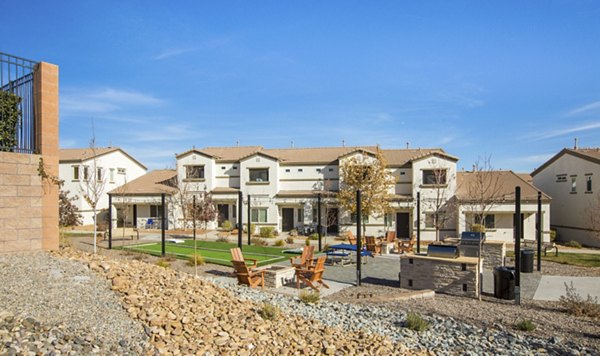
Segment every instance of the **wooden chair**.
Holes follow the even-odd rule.
[[[290,258],[291,265],[296,268],[307,268],[312,265],[313,261],[314,251],[315,246],[304,246],[302,253],[303,254],[299,257]]]
[[[407,252],[405,253],[410,253],[414,252],[414,246],[416,243],[416,237],[417,236],[413,235],[412,236],[409,240],[398,240],[398,253],[402,253]]]
[[[394,231],[388,231],[386,234],[385,241],[389,243],[394,243],[396,240],[396,232]]]
[[[238,284],[245,284],[252,288],[257,286],[260,284],[264,290],[264,270],[253,270],[247,266],[244,261],[232,261],[236,276],[238,280]]]
[[[322,279],[323,274],[325,269],[324,267],[326,256],[322,256],[317,259],[315,266],[305,268],[296,268],[295,275],[296,273],[296,285],[298,289],[301,282],[307,285],[318,292],[319,290],[318,285],[321,285],[329,289],[329,287]]]
[[[357,241],[357,240],[356,236],[351,232],[353,231],[348,230],[347,235],[348,240],[350,245],[356,245]]]
[[[382,254],[381,251],[381,242],[376,241],[375,237],[371,236],[366,236],[366,247],[367,251],[369,251],[373,254]]]
[[[247,258],[249,259],[244,259],[244,257],[240,248],[231,248],[230,251],[232,258],[231,262],[242,262],[246,263],[246,260],[251,261],[252,261],[252,263],[249,267],[250,269],[258,267],[257,265],[258,261],[257,259],[253,259]]]

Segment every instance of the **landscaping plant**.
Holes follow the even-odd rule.
[[[262,238],[257,237],[253,237],[251,240],[251,244],[257,246],[267,246],[268,244],[268,242]]]
[[[285,241],[281,239],[277,240],[276,240],[274,244],[273,245],[273,246],[280,247],[284,246],[285,245]]]
[[[536,325],[530,320],[528,319],[524,319],[515,323],[515,327],[517,330],[524,331],[528,332],[533,331],[536,329]]]
[[[233,229],[233,223],[231,221],[227,220],[226,220],[222,222],[221,227],[224,230],[229,232],[230,231]]]
[[[430,326],[430,324],[418,313],[412,312],[408,312],[407,316],[406,325],[411,330],[419,332],[427,330]]]
[[[165,268],[169,268],[171,265],[171,263],[165,259],[159,259],[156,263],[156,265]]]
[[[565,243],[565,246],[573,248],[582,248],[582,246],[579,242],[572,240]]]
[[[287,242],[285,243],[292,244],[295,242],[293,237],[292,236],[288,236],[285,241]]]
[[[198,265],[204,265],[205,263],[204,257],[199,253],[198,252],[194,255],[190,256],[188,262],[187,261],[188,266],[190,266],[194,267]]]
[[[263,319],[268,320],[275,320],[279,317],[280,313],[280,309],[276,306],[265,302],[262,306],[258,313]]]
[[[265,238],[269,238],[274,237],[274,233],[275,229],[274,227],[261,227],[260,230],[260,237]]]
[[[303,302],[307,304],[314,304],[318,303],[320,299],[320,295],[318,292],[308,291],[301,291],[299,295],[299,299]]]
[[[586,316],[596,318],[600,318],[600,305],[597,297],[593,297],[588,294],[587,298],[585,299],[577,292],[572,281],[569,286],[565,281],[566,295],[560,297],[559,302],[564,309],[569,313],[576,316]]]

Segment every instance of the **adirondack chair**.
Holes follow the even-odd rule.
[[[303,251],[301,256],[299,257],[290,258],[291,265],[296,268],[307,268],[312,265],[313,261],[314,251],[314,246],[304,246]]]
[[[259,260],[247,258],[249,259],[245,259],[240,248],[231,248],[230,251],[232,258],[231,262],[242,262],[246,263],[246,260],[248,261],[252,261],[252,263],[249,267],[250,269],[258,267],[257,265],[258,261]]]
[[[386,236],[385,241],[389,243],[394,243],[396,240],[396,232],[394,231],[388,231],[386,234]]]
[[[319,290],[319,285],[329,288],[329,287],[322,279],[323,273],[325,269],[324,266],[327,256],[322,256],[317,259],[315,266],[305,268],[296,268],[295,275],[296,273],[296,283],[297,288],[300,288],[300,284],[301,282],[307,285],[318,292]]]
[[[380,254],[381,256],[381,243],[377,241],[376,241],[375,237],[371,236],[367,236],[366,239],[366,247],[367,251],[369,251],[373,254]]]
[[[414,251],[414,246],[416,242],[416,236],[414,235],[413,234],[410,240],[405,240],[399,239],[398,242],[398,252],[401,253],[410,253]]]
[[[264,270],[253,270],[247,266],[244,261],[232,261],[236,276],[238,280],[238,284],[245,284],[252,288],[257,286],[260,284],[264,290]]]
[[[355,235],[350,230],[347,233],[347,237],[350,245],[356,245],[357,241],[357,239]]]

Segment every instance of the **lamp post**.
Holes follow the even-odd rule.
[[[417,192],[417,237],[416,241],[417,247],[417,252],[419,255],[420,251],[420,219],[421,215],[420,210],[420,192]]]
[[[321,212],[321,194],[319,193],[317,198],[318,204],[317,208],[318,222],[317,228],[318,230],[318,247],[320,253],[322,250],[322,231]]]
[[[247,234],[248,242],[247,240],[248,245],[251,245],[251,197],[249,193],[248,195],[247,202],[248,206],[247,211],[248,214],[247,219]]]
[[[537,211],[536,221],[537,229],[537,270],[541,272],[541,259],[542,239],[542,233],[543,229],[542,224],[542,192],[538,190]]]
[[[518,185],[515,189],[515,219],[514,223],[515,229],[514,233],[515,239],[515,303],[520,306],[520,276],[521,258],[520,254],[521,226],[521,189]]]
[[[362,239],[361,232],[361,222],[362,218],[361,199],[361,191],[357,189],[356,195],[357,209],[356,207],[357,213],[356,211],[357,217],[357,239],[356,243],[357,251],[357,268],[356,270],[357,286],[361,286],[361,260],[362,248],[361,237]]]
[[[238,193],[238,246],[241,250],[242,246],[242,229],[243,221],[242,217],[243,207],[242,208],[243,200],[243,194],[240,190]]]
[[[165,216],[166,212],[165,203],[165,193],[161,193],[161,206],[162,210],[161,223],[161,245],[162,243],[161,249],[161,253],[162,257],[164,257],[166,253],[165,244]]]
[[[108,232],[109,238],[109,249],[112,249],[112,195],[110,194],[108,194],[108,198],[109,200],[108,204],[109,210],[108,212],[109,216]]]

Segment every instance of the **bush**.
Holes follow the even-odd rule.
[[[228,236],[226,235],[221,235],[219,234],[216,240],[217,242],[228,243],[229,241]]]
[[[569,313],[576,316],[587,316],[596,318],[600,318],[600,305],[597,297],[593,297],[588,294],[587,299],[585,299],[576,291],[572,281],[569,286],[565,281],[566,295],[560,297],[559,300],[560,305]]]
[[[318,303],[320,299],[320,295],[318,292],[308,291],[301,291],[299,295],[299,299],[303,302],[307,304],[314,304]]]
[[[243,227],[243,232],[246,233],[248,232],[248,228],[247,224],[244,224]],[[253,226],[251,223],[250,228],[251,233],[254,228],[254,225]]]
[[[319,235],[317,234],[319,233],[315,233],[311,234],[308,238],[311,240],[318,240]]]
[[[274,236],[274,232],[275,228],[273,227],[261,227],[260,230],[260,237],[265,238],[270,238]]]
[[[230,232],[233,228],[234,227],[232,222],[228,220],[226,220],[222,222],[221,228],[226,231]]]
[[[557,231],[553,229],[551,230],[550,231],[550,240],[551,242],[555,242],[557,238]]]
[[[306,238],[305,243],[306,246],[310,246],[311,243],[310,240],[311,242],[310,238]]]
[[[278,237],[280,233],[279,232],[277,229],[274,229],[272,234],[274,237]]]
[[[323,244],[323,251],[328,251],[330,249],[330,245],[329,244],[325,244],[324,246]]]
[[[485,232],[485,226],[484,226],[480,224],[472,224],[471,227],[471,232]]]
[[[165,268],[169,268],[171,265],[171,263],[165,259],[159,259],[156,263],[156,265]]]
[[[579,242],[572,240],[565,243],[565,246],[575,248],[582,248],[582,246]]]
[[[515,323],[515,327],[517,330],[529,332],[534,330],[536,329],[536,325],[530,320],[529,319],[525,319]]]
[[[280,247],[284,246],[285,245],[285,241],[281,239],[277,240],[276,240],[274,244],[273,245],[273,246]]]
[[[195,262],[197,265],[201,265],[205,264],[205,260],[203,256],[199,253],[196,253],[196,254],[189,257],[188,262],[187,261],[188,266],[195,266]]]
[[[406,326],[410,329],[418,332],[427,330],[430,326],[430,324],[418,313],[412,312],[408,312],[406,322]]]
[[[294,237],[298,236],[298,231],[297,229],[293,229],[289,232],[289,236]]]
[[[268,242],[262,238],[254,237],[251,240],[251,244],[257,246],[267,246],[268,244]]]
[[[280,314],[280,310],[278,307],[268,303],[263,303],[262,307],[258,312],[258,313],[263,319],[268,320],[274,320],[278,318]]]
[[[288,236],[285,241],[287,242],[285,243],[292,244],[295,242],[295,241],[293,237],[292,236]]]

